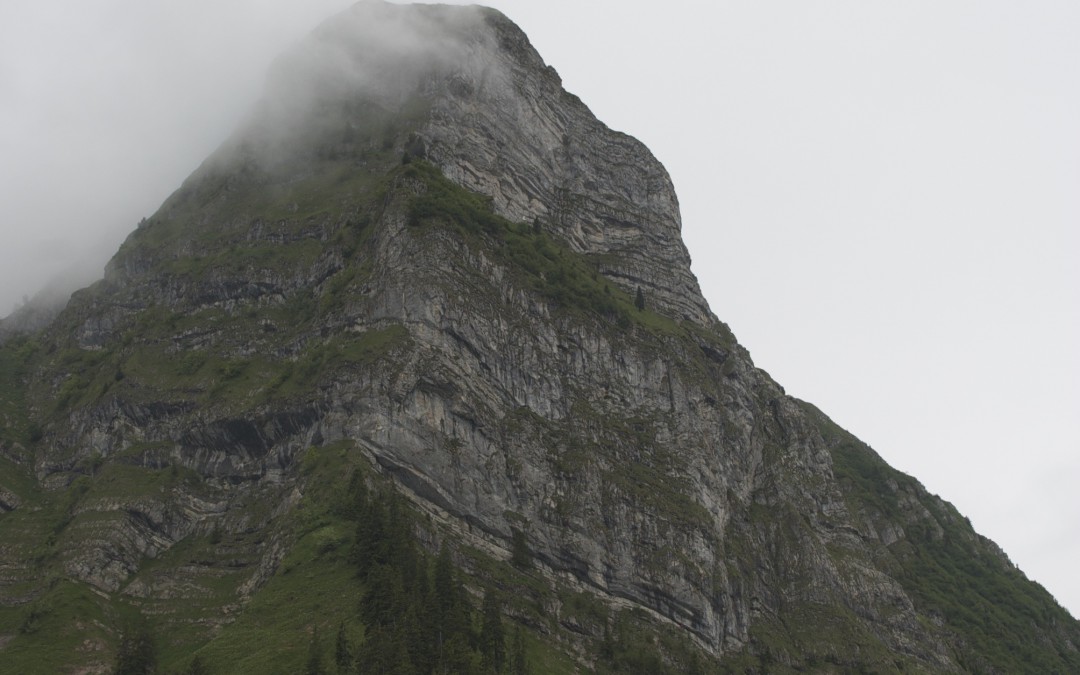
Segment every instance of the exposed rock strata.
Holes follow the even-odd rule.
[[[830,625],[931,670],[958,671],[956,637],[920,605],[903,576],[902,549],[918,545],[909,533],[942,538],[952,510],[912,481],[887,481],[882,505],[859,500],[835,459],[848,442],[821,413],[785,395],[710,312],[689,266],[675,194],[665,170],[638,141],[605,128],[559,81],[512,22],[490,10],[362,4],[333,20],[278,64],[265,103],[249,125],[205,164],[119,252],[102,283],[78,294],[45,336],[59,355],[45,360],[34,386],[46,425],[29,462],[45,489],[73,490],[106,466],[172,470],[143,493],[76,501],[53,534],[65,574],[105,592],[159,600],[200,593],[199,575],[238,573],[243,596],[255,592],[286,555],[289,538],[274,525],[309,489],[297,461],[308,448],[346,441],[399,482],[418,504],[479,547],[508,559],[513,529],[523,529],[541,572],[616,606],[644,608],[659,621],[676,626],[715,656],[754,648],[755,626],[798,633],[803,622]],[[451,227],[418,225],[410,206],[432,186],[394,167],[402,155],[430,160],[457,184],[490,197],[495,211],[510,221],[528,223],[590,261],[604,281],[631,295],[642,288],[649,308],[622,320],[562,303],[528,287],[507,259]],[[221,534],[231,537],[201,569],[142,570],[181,541]],[[352,171],[394,174],[373,206],[369,184],[323,195],[311,209],[289,190],[331,176],[342,185]],[[286,380],[258,372],[265,361],[305,385],[289,394]],[[1003,566],[1009,562],[966,528],[967,541]],[[21,508],[20,496],[0,487],[0,512]],[[374,344],[335,362],[329,346]],[[395,25],[394,41],[371,28]]]

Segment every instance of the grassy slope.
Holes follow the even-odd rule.
[[[833,455],[835,473],[854,511],[904,524],[905,537],[883,550],[886,571],[902,583],[922,615],[943,618],[946,627],[958,635],[957,661],[970,672],[1063,673],[1080,672],[1080,654],[1076,647],[1080,632],[1074,619],[1038,584],[1030,580],[1006,558],[993,543],[979,536],[953,506],[927,493],[915,479],[889,467],[873,450],[833,423],[819,411],[807,404],[806,409],[816,418]],[[914,493],[933,519],[913,518],[901,501]]]

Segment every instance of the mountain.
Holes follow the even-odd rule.
[[[640,142],[604,127],[562,84],[511,20],[491,9],[362,2],[324,24],[274,64],[264,97],[249,120],[125,241],[99,282],[73,295],[66,308],[40,329],[8,332],[0,349],[0,665],[13,672],[141,672],[147,663],[186,672],[295,672],[337,659],[373,672],[1080,672],[1080,625],[954,509],[760,371],[700,294],[681,235],[677,197],[665,170]]]

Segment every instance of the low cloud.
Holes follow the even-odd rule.
[[[209,6],[133,5],[116,0],[92,0],[65,8],[15,0],[0,11],[0,184],[0,202],[6,207],[0,223],[0,317],[62,275],[68,284],[84,285],[100,275],[107,260],[141,218],[149,216],[192,171],[242,125],[251,125],[251,110],[259,110],[258,135],[248,138],[268,156],[281,151],[282,142],[309,132],[311,107],[327,100],[361,94],[391,109],[422,86],[431,69],[466,62],[483,12],[478,8],[427,6],[406,10],[393,4],[366,0],[355,5],[327,0],[305,3],[303,8],[283,3],[225,0]]]

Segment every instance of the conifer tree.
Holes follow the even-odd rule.
[[[360,614],[367,625],[389,625],[397,621],[407,606],[404,600],[405,592],[402,584],[400,572],[390,565],[380,564],[375,567],[365,576],[367,588],[362,601]]]
[[[406,607],[401,617],[398,631],[402,638],[406,647],[410,661],[418,672],[425,673],[430,671],[435,662],[435,657],[431,637],[431,633],[424,630],[420,617],[425,611],[421,604],[420,596],[416,595],[416,588],[410,588]]]
[[[480,640],[480,646],[484,661],[485,668],[488,672],[501,673],[506,659],[505,641],[501,615],[501,605],[493,592],[487,591],[484,596],[482,608],[482,626]]]
[[[347,518],[354,521],[359,521],[362,513],[367,501],[367,487],[361,472],[358,470],[352,473],[346,495],[342,505],[342,515]]]
[[[200,655],[195,655],[184,674],[187,675],[209,675],[210,672],[208,668]]]
[[[448,549],[444,541],[441,547],[435,565],[433,583],[433,591],[435,608],[440,629],[444,628],[454,604],[455,598],[452,564],[450,558]]]
[[[458,675],[470,675],[480,672],[480,665],[478,655],[471,649],[467,636],[460,632],[452,635],[445,641],[441,662],[437,672]]]
[[[157,657],[153,639],[146,624],[141,619],[135,624],[130,626],[124,630],[118,650],[114,670],[114,675],[147,675],[155,671],[157,664]]]
[[[383,675],[418,675],[412,664],[404,640],[392,630],[386,627],[378,626],[369,632],[358,651],[356,663],[358,672],[365,674],[369,673]]]
[[[356,529],[356,537],[353,554],[353,560],[362,576],[368,573],[379,561],[381,548],[385,539],[383,510],[377,499],[369,498],[364,500],[361,507]]]
[[[340,622],[337,634],[335,648],[335,663],[337,667],[338,675],[343,675],[350,672],[353,663],[353,659],[345,628],[344,622]]]
[[[512,526],[511,531],[512,536],[511,545],[511,563],[520,569],[526,569],[532,566],[532,554],[528,546],[527,537],[524,531]]]
[[[410,516],[406,509],[402,499],[396,492],[390,492],[387,498],[386,533],[387,543],[385,551],[385,562],[400,571],[403,585],[407,588],[414,587],[420,574],[419,555],[417,550]]]
[[[511,675],[527,675],[528,673],[526,650],[523,631],[520,626],[517,626],[514,633],[511,667],[510,669]]]
[[[429,574],[426,571],[418,576],[418,583],[412,591],[412,599],[413,605],[412,616],[416,618],[413,627],[419,637],[415,639],[410,638],[410,652],[418,673],[429,673],[433,672],[437,662],[439,645],[435,644],[439,629],[439,623],[437,614],[433,609],[435,605],[434,594]]]

